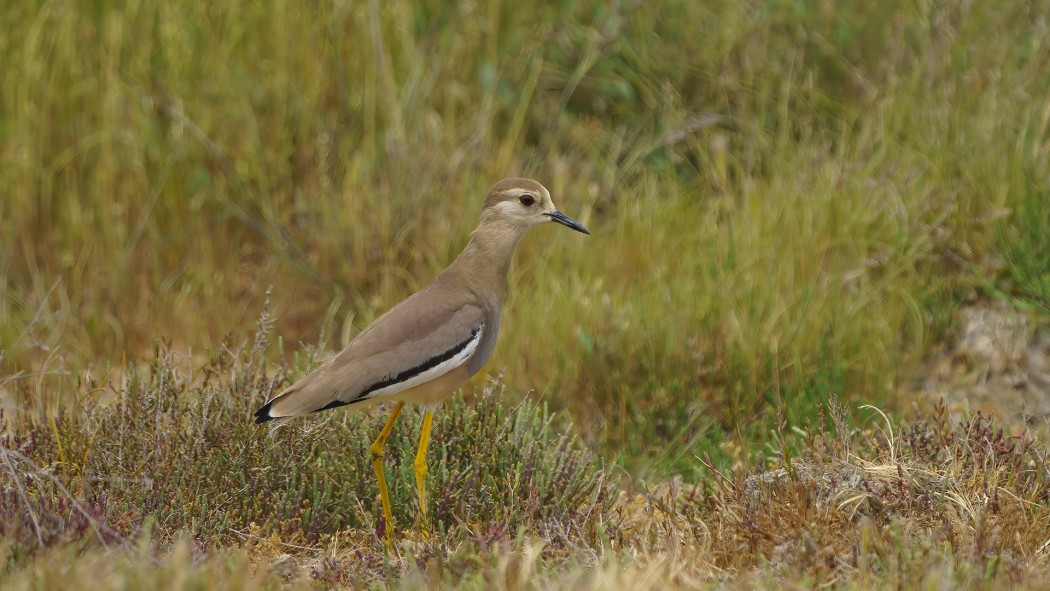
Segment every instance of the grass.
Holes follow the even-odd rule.
[[[995,292],[1001,293],[1005,292],[1016,305],[1037,309],[1044,316],[1050,312],[1050,257],[1050,243],[1045,230],[1050,224],[1050,215],[1044,207],[1048,201],[1046,194],[1026,194],[1019,205],[1019,216],[1014,224],[1002,223],[997,229],[996,237],[1003,257],[1008,281]],[[1032,191],[1041,190],[1033,186]]]
[[[487,186],[508,175],[534,176],[550,188],[558,206],[593,229],[590,238],[542,227],[523,242],[515,264],[501,342],[485,373],[467,387],[464,401],[441,414],[438,434],[466,429],[478,438],[433,448],[443,467],[435,486],[462,501],[437,519],[466,541],[467,515],[505,524],[506,547],[470,542],[476,565],[442,584],[471,586],[504,572],[531,572],[547,585],[642,579],[708,581],[724,572],[819,584],[814,563],[789,572],[751,562],[683,573],[678,554],[658,551],[647,561],[603,551],[604,514],[634,482],[715,483],[719,474],[771,466],[814,452],[798,435],[834,394],[849,408],[873,403],[897,418],[912,405],[901,393],[927,353],[950,334],[958,305],[974,296],[1004,298],[1045,324],[1050,271],[1046,243],[1050,114],[1046,1],[1014,6],[892,1],[870,7],[841,2],[641,3],[372,2],[306,7],[286,3],[19,2],[0,11],[0,229],[0,398],[9,434],[34,463],[4,474],[62,473],[70,497],[41,480],[38,503],[79,499],[90,519],[46,528],[79,540],[101,518],[131,541],[148,525],[160,544],[234,553],[195,564],[187,575],[273,586],[267,576],[236,578],[227,565],[259,562],[234,529],[316,549],[341,532],[363,541],[372,500],[366,458],[354,452],[382,419],[334,415],[323,428],[295,427],[272,438],[241,421],[277,380],[298,375],[448,264],[467,240]],[[539,506],[554,505],[584,533],[560,563],[545,548],[548,517],[502,501],[519,485],[499,478],[529,466],[529,449],[561,449],[536,475]],[[970,586],[974,555],[931,547],[865,579],[861,567],[820,581],[890,581],[928,571]],[[398,524],[414,521],[407,472],[397,474]],[[888,549],[890,536],[926,543],[904,520],[872,537]],[[252,482],[278,496],[280,517],[241,490]],[[86,548],[79,573],[110,563],[110,551]],[[136,573],[157,554],[150,548],[114,560]],[[620,475],[608,493],[583,487],[594,474]],[[495,462],[466,478],[466,459],[488,456],[491,437]],[[577,485],[558,480],[560,461],[579,464]],[[233,345],[252,331],[274,341],[240,350]],[[13,561],[30,573],[42,558],[35,549]],[[395,446],[401,456],[411,446],[408,414]],[[7,511],[25,510],[26,502],[5,488]],[[596,513],[569,506],[594,493]],[[371,571],[374,582],[417,576],[407,567],[391,578]],[[99,498],[100,477],[123,483]],[[273,296],[264,327],[255,327],[269,292]],[[126,448],[112,434],[154,444]],[[571,496],[555,503],[542,492],[556,489]],[[500,395],[482,396],[498,375]],[[748,559],[772,556],[756,547]]]
[[[836,399],[816,406],[817,422],[779,435],[783,445],[768,456],[772,463],[720,471],[707,456],[696,460],[707,476],[691,484],[679,479],[648,485],[606,468],[529,399],[510,407],[489,393],[469,408],[455,401],[434,433],[431,516],[440,534],[428,540],[420,539],[410,471],[414,430],[401,426],[391,438],[392,494],[399,531],[395,554],[385,556],[377,493],[365,450],[384,417],[375,412],[358,419],[316,417],[268,435],[233,419],[266,395],[285,370],[275,367],[273,379],[262,372],[264,338],[191,373],[171,354],[127,377],[120,388],[83,386],[85,393],[59,423],[24,421],[2,440],[4,493],[1,503],[4,565],[0,582],[12,589],[41,585],[172,586],[257,588],[384,585],[405,587],[538,589],[626,584],[643,588],[713,587],[731,580],[742,586],[848,587],[923,586],[1039,588],[1045,574],[1044,554],[1050,534],[1050,474],[1045,448],[1026,433],[1012,436],[978,413],[955,423],[945,407],[896,425],[878,410],[856,426]],[[99,405],[100,389],[120,402]]]
[[[68,411],[22,425],[6,438],[8,474],[16,486],[7,492],[6,538],[14,540],[14,557],[37,546],[51,546],[70,530],[81,534],[107,515],[106,537],[133,540],[148,526],[156,539],[173,539],[183,532],[201,541],[232,543],[240,536],[281,534],[311,545],[324,536],[350,530],[377,532],[373,503],[379,494],[367,448],[385,420],[381,413],[371,413],[365,421],[344,412],[339,425],[327,420],[271,433],[239,418],[260,404],[283,380],[283,373],[270,378],[262,361],[267,343],[263,331],[253,344],[198,368],[187,367],[176,355],[161,352],[150,366],[125,375],[120,385],[86,386],[81,403]],[[456,399],[436,421],[431,459],[432,521],[439,532],[461,527],[471,529],[478,519],[506,535],[531,523],[535,529],[563,527],[568,537],[592,535],[608,501],[608,480],[592,456],[583,452],[572,436],[558,433],[545,410],[527,402],[509,410],[497,402],[498,386],[468,407]],[[388,443],[395,521],[408,531],[417,516],[412,465],[418,431],[404,426],[418,424],[423,416],[412,409]],[[48,482],[47,471],[56,469],[64,479],[86,474],[107,474],[103,480],[79,482],[86,514],[69,506],[73,495],[60,479]],[[51,517],[67,513],[67,521],[41,523],[36,514]],[[40,496],[21,492],[35,481]],[[373,552],[383,555],[378,537]]]

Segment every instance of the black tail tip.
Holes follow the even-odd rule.
[[[272,420],[277,417],[270,416],[269,412],[273,401],[268,402],[254,413],[255,419],[255,424],[261,424]]]

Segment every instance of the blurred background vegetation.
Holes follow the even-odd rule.
[[[904,1],[607,2],[572,0],[542,4],[497,1],[167,2],[51,0],[6,3],[0,12],[0,372],[0,396],[36,411],[54,411],[73,399],[86,370],[96,377],[153,357],[158,340],[202,366],[229,335],[242,341],[253,329],[272,285],[276,361],[319,341],[334,351],[383,311],[429,281],[465,245],[488,187],[505,176],[530,176],[546,184],[560,208],[592,228],[591,238],[542,227],[525,240],[517,257],[501,342],[485,372],[503,375],[511,399],[535,389],[553,409],[566,411],[586,443],[633,469],[695,470],[694,456],[709,451],[720,462],[752,456],[778,423],[800,424],[830,395],[902,408],[911,402],[900,394],[923,355],[950,329],[955,308],[974,295],[1006,297],[1045,317],[1050,307],[1050,198],[1050,4]]]

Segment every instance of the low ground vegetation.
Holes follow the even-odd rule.
[[[263,337],[193,370],[169,351],[113,384],[84,383],[80,400],[49,419],[5,419],[0,476],[5,588],[109,582],[113,585],[202,584],[221,576],[225,585],[259,587],[387,584],[409,588],[419,583],[451,588],[603,588],[615,581],[638,588],[721,586],[733,581],[748,586],[887,586],[1039,587],[1044,579],[1050,535],[1050,474],[1045,448],[1026,433],[1010,435],[980,412],[954,424],[943,405],[931,415],[896,424],[875,408],[861,409],[868,419],[855,426],[837,399],[818,405],[816,422],[777,436],[781,443],[763,464],[720,469],[707,457],[693,459],[708,476],[697,482],[639,480],[589,453],[560,419],[531,398],[511,406],[497,396],[500,385],[448,405],[435,430],[431,488],[433,537],[420,538],[410,464],[418,416],[410,413],[390,440],[391,487],[398,530],[395,555],[385,554],[376,488],[366,450],[384,416],[343,413],[303,420],[271,434],[240,419],[284,380],[287,368],[263,366]]]

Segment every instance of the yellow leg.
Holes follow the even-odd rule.
[[[430,536],[427,528],[428,518],[426,499],[426,485],[427,465],[426,456],[428,448],[433,416],[432,411],[426,411],[424,415],[418,450],[414,462],[414,467],[419,505],[421,532],[421,536],[425,539]]]
[[[393,548],[392,541],[392,534],[394,527],[391,506],[383,466],[383,447],[404,405],[404,402],[398,402],[388,420],[370,449],[372,460],[379,486],[385,523],[385,532],[387,548],[392,552]]]

